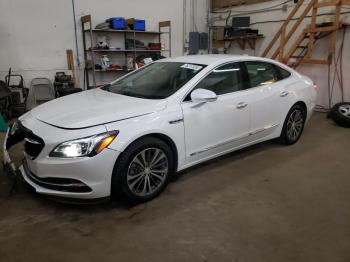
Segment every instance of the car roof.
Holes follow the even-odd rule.
[[[293,69],[275,60],[270,59],[268,58],[251,56],[247,55],[241,55],[219,54],[206,54],[204,55],[191,55],[175,57],[167,58],[155,61],[156,62],[176,62],[196,64],[200,64],[210,66],[216,66],[227,62],[256,60],[261,61],[263,61],[275,64],[291,72],[297,73],[293,70]]]
[[[245,55],[239,55],[219,54],[209,54],[205,55],[190,55],[177,57],[167,58],[160,60],[162,62],[178,62],[189,63],[198,64],[209,65],[216,64],[229,61],[233,61],[248,60],[252,59],[261,60],[267,60],[260,57],[256,57]]]

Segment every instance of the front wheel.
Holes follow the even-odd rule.
[[[128,200],[134,202],[144,202],[150,200],[160,194],[164,189],[168,183],[170,175],[173,170],[174,166],[173,156],[171,148],[163,141],[159,139],[151,137],[147,137],[132,144],[124,151],[118,160],[114,169],[112,180],[112,193],[120,195],[120,194]]]
[[[303,131],[305,122],[306,120],[306,112],[304,108],[300,105],[296,104],[298,105],[293,106],[288,113],[286,118],[284,124],[280,138],[281,138],[282,142],[283,142],[288,145],[292,145],[298,141]]]

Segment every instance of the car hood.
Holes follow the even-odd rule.
[[[98,89],[94,89],[70,95],[50,101],[35,108],[30,111],[33,117],[43,122],[57,127],[69,129],[76,129],[85,128],[98,125],[127,119],[152,113],[164,109],[166,106],[167,102],[163,100],[142,99],[113,93]]]

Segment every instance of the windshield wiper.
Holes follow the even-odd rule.
[[[111,92],[110,91],[111,84],[107,84],[103,86],[102,85],[101,89],[104,90]]]
[[[147,98],[146,96],[139,94],[128,91],[121,91],[117,93],[120,93],[118,94],[129,96],[141,98]]]
[[[144,95],[128,91],[121,91],[117,93],[119,94],[129,96],[140,98],[149,99],[163,99],[164,97],[165,96],[160,96],[148,95]]]

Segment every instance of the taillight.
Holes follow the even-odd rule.
[[[316,89],[318,88],[316,84],[313,84],[313,85],[314,90],[318,90]]]

